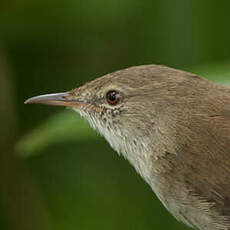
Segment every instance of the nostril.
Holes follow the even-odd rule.
[[[63,94],[65,95],[61,95],[61,99],[69,100],[69,95],[67,94]]]

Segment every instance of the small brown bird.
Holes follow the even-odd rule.
[[[72,108],[89,121],[93,128],[97,129],[117,152],[127,158],[137,171],[150,186],[167,209],[179,220],[192,227],[202,230],[230,230],[230,87],[219,85],[193,74],[159,65],[143,65],[122,70],[108,74],[69,92],[45,95],[31,98],[25,103],[36,103],[66,106]]]

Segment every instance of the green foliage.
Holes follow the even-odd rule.
[[[87,122],[81,118],[73,111],[65,111],[55,115],[36,128],[20,140],[16,148],[16,152],[22,156],[25,157],[37,154],[42,152],[48,147],[56,144],[57,143],[62,143],[74,141],[81,141],[90,140],[98,138],[97,134],[91,130]]]
[[[192,68],[191,71],[205,77],[210,80],[216,82],[223,84],[230,84],[230,62],[228,61],[223,61],[225,62],[215,63],[210,63],[206,65],[197,66],[196,68]]]

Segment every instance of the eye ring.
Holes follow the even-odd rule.
[[[115,105],[119,103],[121,98],[121,96],[119,92],[115,90],[111,90],[107,92],[106,95],[106,99],[108,103],[108,104],[112,105]]]

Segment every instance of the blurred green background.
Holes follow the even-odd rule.
[[[60,108],[41,106],[26,106],[22,103],[27,97],[50,92],[62,92],[79,86],[85,82],[112,71],[134,65],[158,63],[194,72],[221,83],[230,83],[230,43],[229,16],[230,1],[198,0],[109,0],[84,0],[54,0],[1,0],[0,5],[0,118],[1,125],[0,152],[0,229],[9,230],[65,230],[86,230],[90,229],[111,230],[190,229],[175,220],[160,203],[149,187],[126,161],[115,153],[104,140],[73,112]]]

